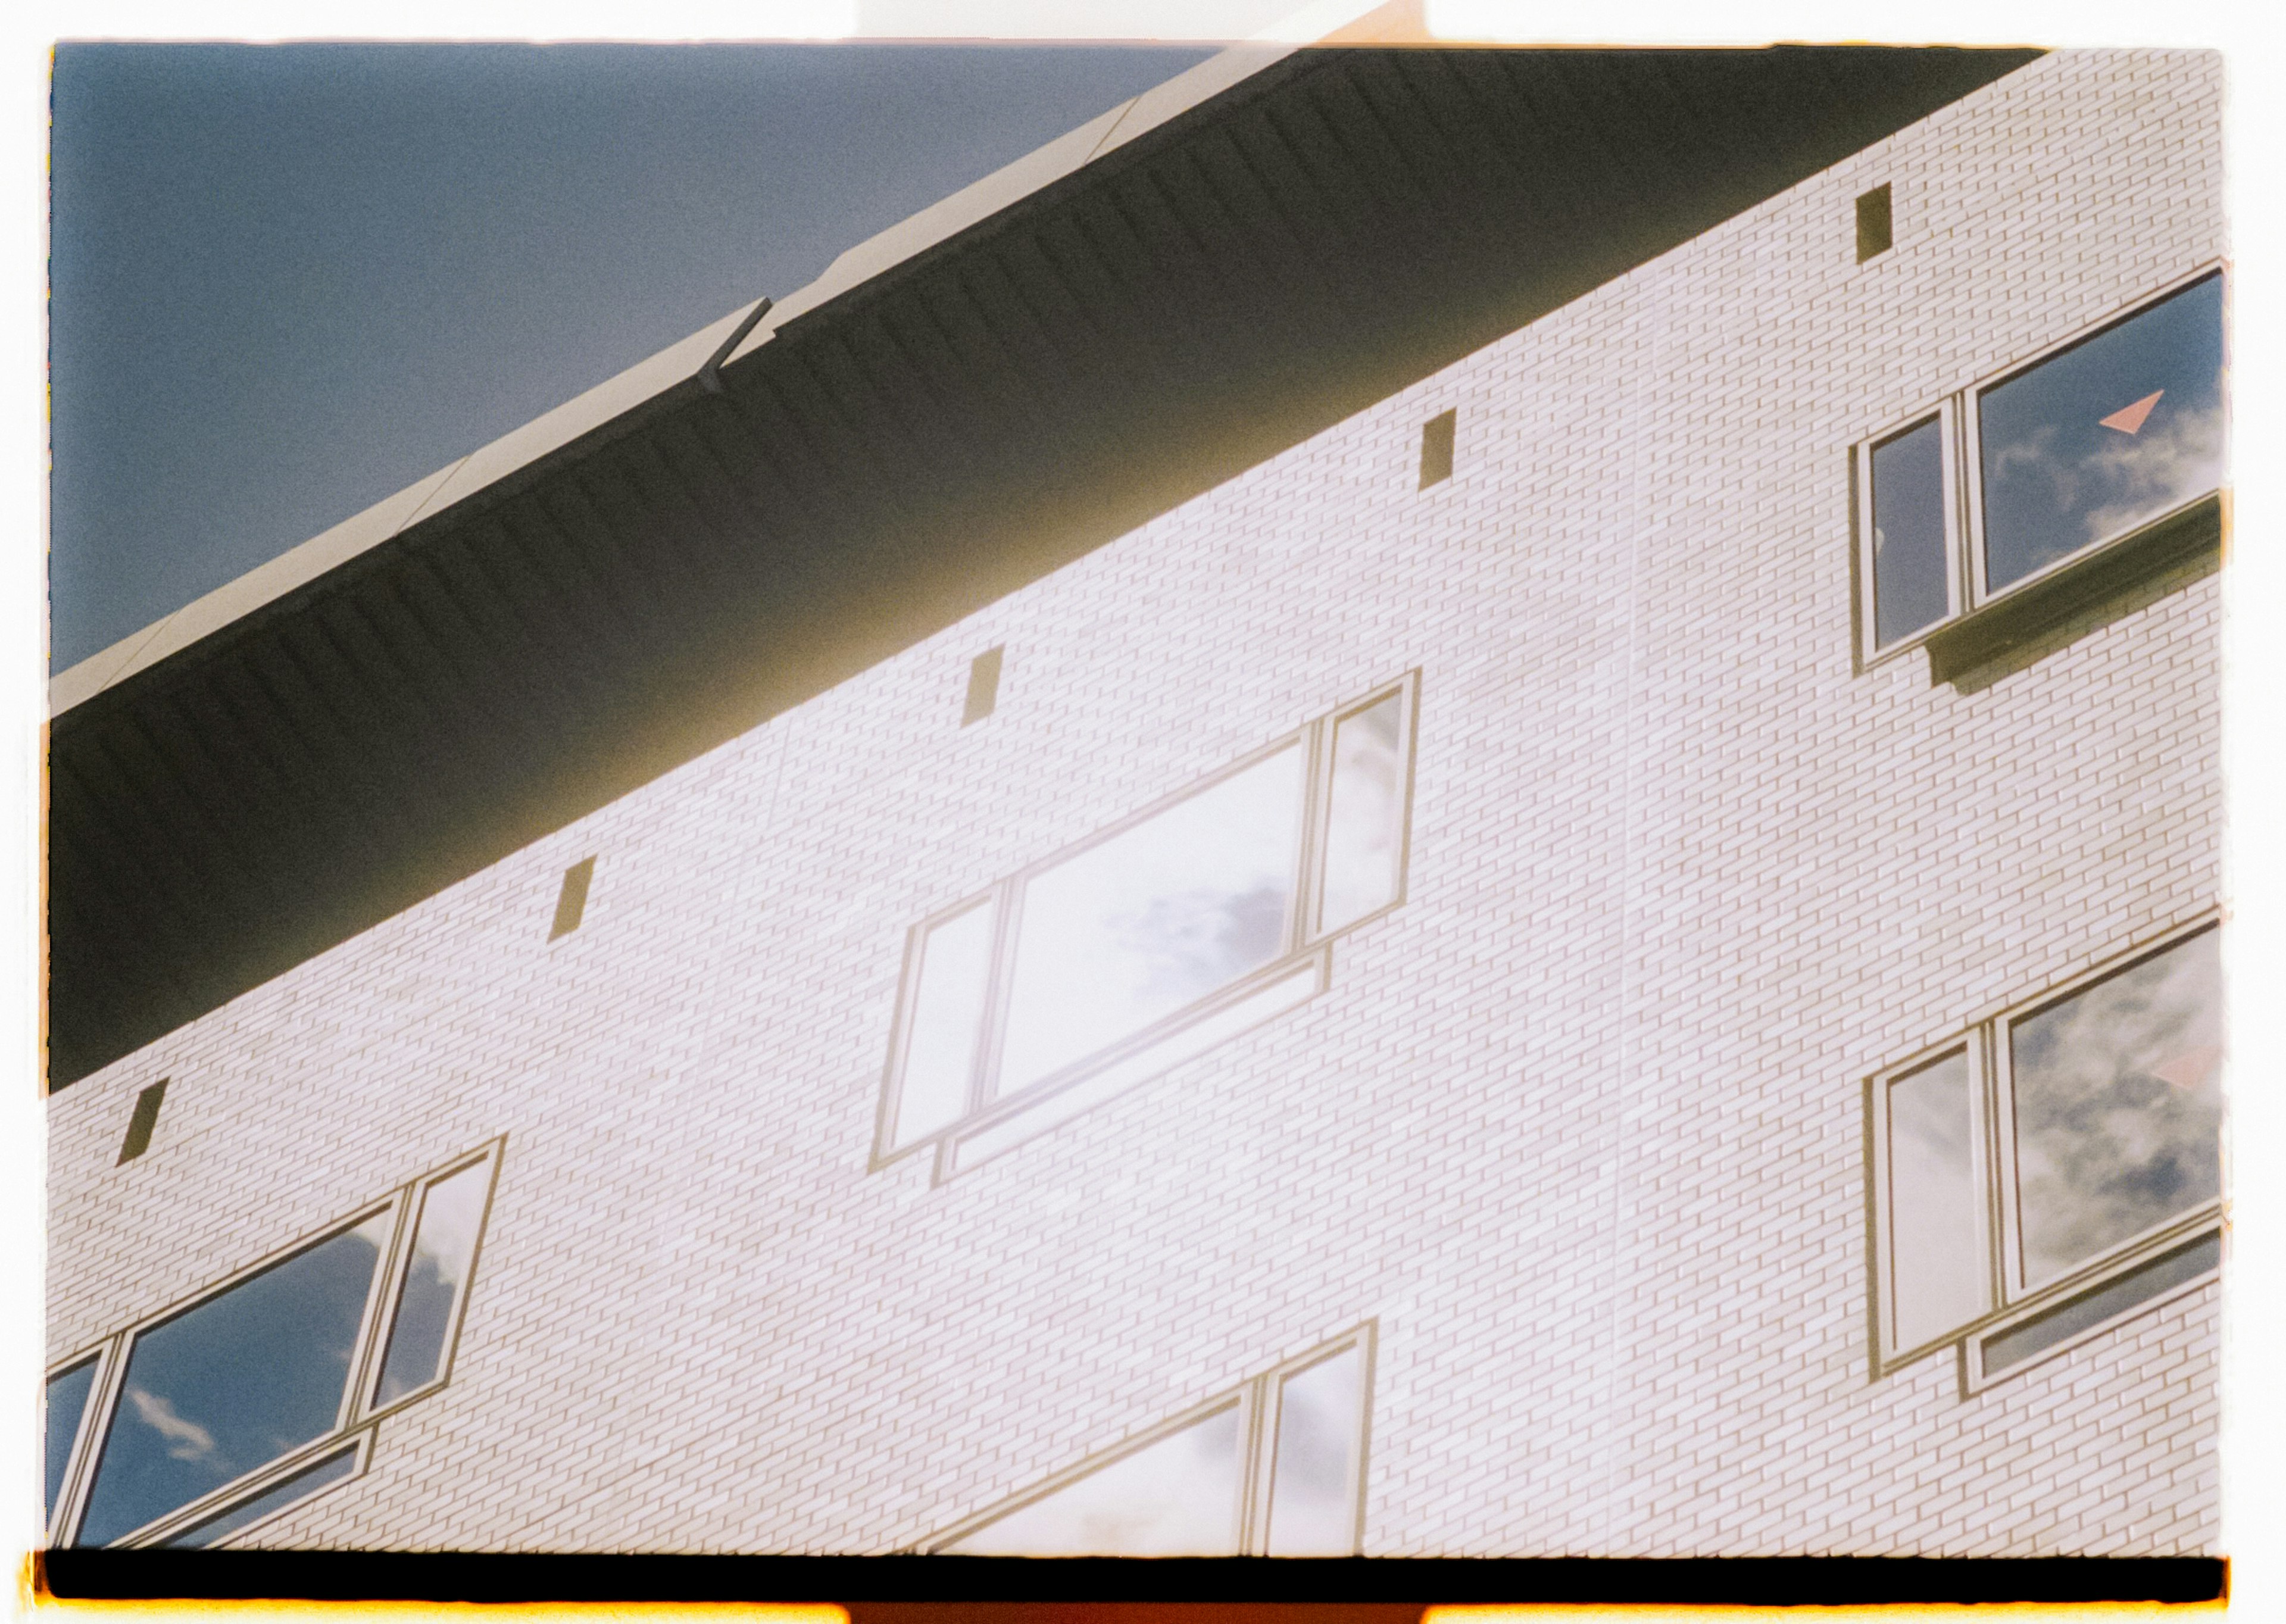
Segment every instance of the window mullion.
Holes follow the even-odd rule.
[[[1322,903],[1325,830],[1330,809],[1334,726],[1330,716],[1314,719],[1302,730],[1301,740],[1305,756],[1294,901],[1281,957],[1291,957],[1318,934]]]
[[[972,1073],[967,1115],[974,1116],[996,1098],[1009,1006],[1012,999],[1019,909],[1021,902],[1024,875],[1002,880],[993,888],[994,931],[984,1002],[985,1018],[979,1023],[978,1049]]]
[[[1967,614],[1983,604],[1986,593],[1983,553],[1982,468],[1975,392],[1972,388],[1951,396],[1944,406],[1952,455],[1949,470],[1952,487],[1947,495],[1957,536],[1957,563],[1951,587],[1956,595],[1954,615]]]
[[[130,1333],[123,1331],[112,1336],[99,1349],[98,1373],[73,1445],[74,1456],[59,1495],[54,1519],[48,1532],[48,1542],[56,1548],[70,1544],[86,1498],[87,1492],[122,1387],[127,1345]]]
[[[1252,1378],[1243,1387],[1242,1401],[1245,1408],[1242,1518],[1238,1555],[1260,1555],[1266,1551],[1270,1510],[1271,1473],[1275,1454],[1276,1405],[1279,1399],[1275,1371]]]
[[[2024,1296],[2022,1234],[2013,1081],[2009,1060],[2006,1017],[1986,1023],[1982,1029],[1986,1068],[1990,1081],[1986,1091],[1993,1122],[1990,1139],[1994,1150],[1994,1179],[1990,1210],[1995,1226],[1995,1310],[2008,1306]]]
[[[378,1375],[377,1363],[401,1289],[403,1275],[410,1262],[412,1230],[416,1218],[422,1180],[416,1179],[399,1187],[393,1196],[395,1210],[390,1245],[377,1271],[374,1296],[368,1302],[351,1362],[351,1377],[335,1430],[336,1433],[364,1415]]]

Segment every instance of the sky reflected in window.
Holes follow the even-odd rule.
[[[1979,1244],[1975,1214],[1979,1194],[1972,1152],[1975,1116],[1968,1059],[1962,1051],[1932,1063],[1888,1085],[1890,1223],[1894,1332],[1898,1348],[1910,1348],[1969,1321],[1988,1307],[1986,1254]]]
[[[1297,866],[1303,762],[1300,748],[1290,745],[1029,879],[1025,888],[998,1092],[1010,1094],[1133,1033],[1279,957]]]
[[[77,1538],[81,1545],[106,1544],[331,1431],[341,1410],[358,1332],[388,1233],[390,1215],[385,1212],[308,1249],[137,1336],[130,1349],[122,1386]]]
[[[434,1381],[441,1372],[453,1308],[466,1285],[481,1225],[491,1164],[488,1161],[468,1167],[430,1185],[425,1192],[413,1246],[390,1332],[390,1339],[374,1401],[384,1406]]]
[[[1885,646],[1941,619],[1948,611],[1946,525],[1944,511],[1943,432],[1940,421],[1934,418],[1874,447],[1871,461],[1876,647]]]
[[[1238,1550],[1241,1409],[1234,1403],[1029,1503],[944,1549],[966,1554],[1047,1556],[1106,1555],[1130,1556],[1232,1555]]]
[[[2225,446],[2221,278],[2214,275],[1986,391],[1979,398],[1987,583],[1996,591],[2080,548],[2123,533],[2220,485]]]
[[[2211,928],[2012,1026],[2010,1032],[2024,1271],[2028,1286],[2055,1276],[2140,1232],[2216,1198],[2220,1193],[2219,1134],[2223,1103],[2219,934]]]
[[[1364,710],[1341,719],[1336,727],[1320,930],[1329,934],[1387,904],[1397,894],[1402,846],[1405,780],[1400,746],[1402,693],[1393,693]]]
[[[1364,1350],[1356,1344],[1284,1380],[1280,1407],[1267,1549],[1270,1556],[1348,1556],[1354,1552],[1356,1538],[1356,1455],[1360,1436]]]
[[[48,1379],[44,1391],[44,1441],[45,1511],[48,1518],[52,1520],[69,1462],[69,1456],[92,1385],[98,1361],[90,1358]]]

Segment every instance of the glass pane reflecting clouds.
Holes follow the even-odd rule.
[[[1339,721],[1336,726],[1320,931],[1332,932],[1388,903],[1396,895],[1402,838],[1404,764],[1399,750],[1402,694],[1392,694],[1368,708]]]
[[[1355,1458],[1360,1440],[1363,1350],[1354,1346],[1286,1379],[1282,1384],[1267,1549],[1272,1556],[1348,1556],[1353,1553],[1356,1536]]]
[[[1942,619],[1948,610],[1943,440],[1940,421],[1932,419],[1874,447],[1872,456],[1872,534],[1876,646],[1885,646]]]
[[[2029,1285],[2053,1277],[2138,1233],[2215,1198],[2220,1191],[2221,1037],[2219,934],[2211,928],[2014,1025],[2010,1030],[2024,1273]]]
[[[2225,453],[2221,278],[2214,275],[1981,395],[1979,408],[1987,580],[1996,590],[2091,543],[2117,536],[2221,485]]]
[[[46,1516],[52,1520],[69,1462],[69,1455],[93,1383],[98,1362],[91,1358],[48,1379],[44,1391],[44,1465]]]
[[[384,1213],[303,1251],[136,1337],[78,1537],[80,1544],[104,1544],[327,1432],[335,1424],[344,1396],[357,1332],[388,1234],[390,1214]]]
[[[491,1163],[479,1163],[431,1184],[424,1194],[410,1257],[398,1298],[374,1404],[386,1405],[436,1379],[440,1372],[453,1308],[465,1286],[477,1242]]]
[[[1976,1217],[1979,1194],[1972,1148],[1975,1121],[1970,1066],[1965,1051],[1934,1062],[1888,1085],[1893,1330],[1899,1348],[1912,1347],[1969,1321],[1989,1306],[1986,1270]]]
[[[1024,890],[999,1091],[1011,1093],[1168,1015],[1279,956],[1297,860],[1302,752],[1292,745],[1030,879]]]
[[[957,1120],[967,1108],[972,1069],[985,1013],[995,911],[988,901],[931,926],[923,946],[909,1042],[898,1093],[891,1144],[908,1144]]]
[[[1240,1481],[1240,1407],[1235,1403],[1029,1504],[945,1549],[969,1554],[1059,1556],[1074,1555],[1161,1556],[1236,1554]]]
[[[351,1448],[338,1452],[291,1476],[261,1494],[162,1542],[166,1548],[201,1548],[214,1544],[247,1525],[352,1474],[356,1465],[356,1450]]]

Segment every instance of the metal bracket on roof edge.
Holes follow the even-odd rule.
[[[773,299],[764,296],[700,369],[697,376],[701,388],[710,393],[722,394],[725,388],[721,379],[720,369],[747,335],[773,306]]]

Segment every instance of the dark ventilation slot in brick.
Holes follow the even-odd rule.
[[[1422,431],[1419,488],[1424,490],[1450,477],[1453,472],[1457,408],[1447,410],[1427,422]]]
[[[576,930],[581,923],[595,860],[591,856],[566,869],[564,872],[549,939],[553,942]]]
[[[997,645],[974,658],[972,662],[961,726],[966,727],[990,715],[995,710],[1003,660],[1004,645]]]
[[[143,1155],[148,1148],[169,1083],[169,1079],[162,1079],[140,1090],[115,1165],[122,1164]]]
[[[1893,238],[1892,193],[1890,184],[1886,183],[1857,196],[1856,202],[1856,260],[1861,264],[1891,248]]]

